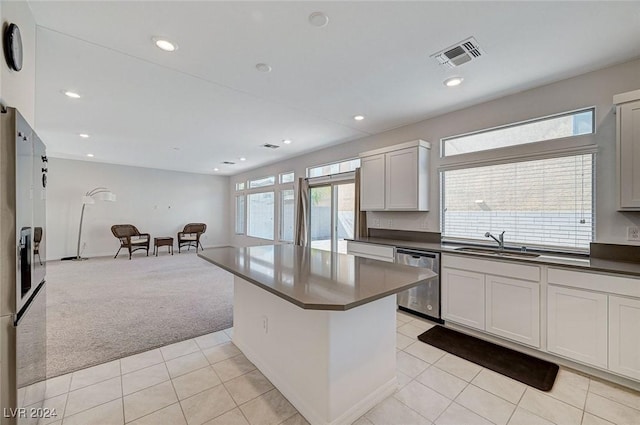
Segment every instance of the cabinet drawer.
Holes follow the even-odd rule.
[[[364,243],[354,242],[347,242],[347,252],[348,254],[362,257],[375,259],[383,261],[394,262],[394,247],[392,246],[380,245]]]
[[[548,267],[548,283],[572,287],[635,297],[640,298],[640,279],[596,273],[582,272],[564,269]]]
[[[467,270],[488,274],[508,277],[539,282],[541,273],[539,266],[535,266],[520,264],[513,262],[500,261],[480,259],[473,257],[444,254],[442,256],[442,266],[445,267]]]

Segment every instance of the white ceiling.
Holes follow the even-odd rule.
[[[157,2],[29,1],[37,23],[36,127],[51,156],[87,160],[86,153],[95,154],[94,161],[214,174],[229,175],[324,147],[405,125],[460,108],[635,58],[640,56],[640,2],[307,2]],[[474,36],[487,55],[455,69],[447,69],[428,56],[470,36]],[[162,52],[152,44],[152,36],[163,36],[180,45],[174,53]],[[314,10],[328,14],[329,24],[322,28],[311,26],[307,19]],[[446,88],[442,81],[453,74],[464,77],[464,84],[456,88]],[[262,61],[274,68],[271,73],[259,73],[254,66]],[[61,94],[63,90],[75,90],[84,97],[75,101]],[[260,147],[264,142],[282,145],[276,151]],[[367,119],[357,122],[351,117],[363,113]],[[90,133],[91,139],[81,139],[77,133]],[[231,167],[220,163],[226,160],[239,162]],[[292,139],[290,146],[281,144],[282,139]]]

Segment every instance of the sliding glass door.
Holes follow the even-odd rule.
[[[355,184],[351,181],[347,182],[343,182],[316,186],[310,188],[310,235],[311,247],[336,252],[346,253],[346,239],[353,238],[354,232],[355,204]]]

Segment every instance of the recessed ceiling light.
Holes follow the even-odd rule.
[[[245,157],[241,157],[240,160],[241,161],[246,161],[246,158]]]
[[[447,79],[442,83],[446,86],[449,87],[454,87],[460,85],[463,81],[464,79],[461,77],[452,77]]]
[[[157,37],[153,37],[152,39],[157,47],[162,50],[168,52],[174,52],[178,48],[177,44],[171,42],[165,39]]]
[[[219,168],[214,168],[214,171],[219,171]]]
[[[255,65],[256,69],[260,72],[267,73],[272,71],[272,67],[267,64],[263,63],[259,63]]]
[[[292,143],[293,142],[289,139],[284,139],[283,142],[284,144],[288,144],[287,145]]]
[[[323,27],[327,25],[329,21],[329,19],[327,15],[326,15],[322,12],[316,11],[318,12],[314,12],[309,15],[308,20],[310,24],[316,27]]]
[[[364,120],[365,117],[362,115],[357,115],[353,117],[354,120],[359,121]]]
[[[80,133],[79,136],[79,137],[84,138],[85,138],[85,139],[90,137],[89,134],[84,133]]]
[[[90,154],[85,155],[88,157],[94,157],[94,154],[88,153]]]
[[[77,99],[81,98],[81,95],[75,92],[71,91],[63,91],[63,94],[70,98]]]

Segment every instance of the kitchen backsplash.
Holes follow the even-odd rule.
[[[590,253],[591,257],[618,261],[640,263],[640,245],[636,245],[616,244],[592,242],[590,245]]]
[[[392,212],[378,211],[369,211],[367,214],[367,228],[377,229],[408,230],[422,232],[439,232],[439,222],[437,213],[422,212],[396,211]]]
[[[441,236],[439,232],[425,232],[402,230],[379,229],[369,228],[369,237],[373,238],[388,239],[428,243],[441,243]]]

